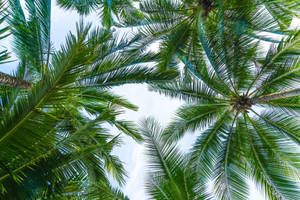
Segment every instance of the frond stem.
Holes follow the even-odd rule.
[[[249,96],[253,95],[253,94],[258,92],[258,90],[259,90],[266,87],[270,85],[274,82],[280,80],[280,79],[292,74],[296,72],[300,71],[300,67],[298,68],[297,68],[288,72],[287,72],[272,80],[266,84],[261,86],[262,87],[257,88],[248,95]]]
[[[300,88],[296,88],[296,89],[287,90],[270,94],[261,96],[256,98],[250,99],[251,104],[253,105],[258,104],[269,101],[273,100],[286,98],[290,97],[299,96],[300,94]]]

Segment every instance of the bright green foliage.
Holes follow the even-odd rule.
[[[57,51],[51,47],[50,36],[50,0],[25,1],[28,17],[24,17],[24,12],[19,1],[9,0],[11,10],[9,22],[13,28],[15,51],[19,60],[17,75],[26,77],[34,83],[29,91],[21,91],[14,88],[2,87],[0,95],[0,173],[1,199],[65,199],[69,197],[73,199],[104,199],[111,200],[116,198],[127,199],[122,193],[109,185],[108,174],[121,185],[125,182],[126,173],[119,158],[112,154],[112,150],[121,143],[120,136],[112,135],[106,128],[108,123],[139,142],[142,138],[132,122],[118,119],[125,108],[137,111],[137,107],[121,97],[110,92],[109,87],[130,83],[152,83],[174,78],[178,73],[174,71],[160,72],[146,65],[152,61],[153,56],[140,54],[130,54],[126,51],[137,38],[127,39],[123,38],[121,43],[107,31],[99,28],[92,30],[90,24],[86,25],[81,22],[77,24],[76,33],[67,35],[65,44]]]
[[[119,143],[119,139],[110,135],[103,129],[101,124],[105,122],[116,124],[121,130],[125,129],[127,134],[138,140],[141,138],[129,122],[119,122],[115,117],[122,112],[121,107],[136,109],[136,107],[121,98],[102,89],[96,76],[91,76],[88,70],[96,56],[99,45],[93,41],[106,41],[107,33],[97,30],[88,35],[89,28],[80,24],[77,29],[77,35],[69,35],[65,46],[58,52],[53,54],[49,68],[42,79],[35,84],[29,92],[18,94],[16,99],[14,93],[8,92],[1,96],[1,135],[0,143],[3,154],[1,154],[1,183],[3,191],[7,190],[3,197],[8,199],[10,195],[19,196],[20,199],[37,195],[41,193],[46,196],[58,187],[63,186],[78,176],[86,176],[93,173],[92,179],[106,179],[105,171],[109,172],[119,183],[124,183],[124,177],[125,173],[121,163],[117,158],[111,155],[112,148]],[[88,119],[83,111],[88,113],[96,119]],[[18,187],[17,183],[24,183]],[[95,65],[96,69],[101,65]],[[19,191],[18,195],[13,191]]]
[[[299,197],[300,130],[299,121],[300,65],[299,61],[300,43],[300,31],[288,31],[291,20],[299,14],[299,2],[291,0],[147,0],[139,1],[139,11],[132,0],[58,0],[59,6],[86,15],[94,11],[99,12],[104,29],[98,28],[92,30],[90,24],[77,23],[76,34],[69,34],[64,45],[58,50],[52,48],[50,34],[51,0],[25,0],[23,9],[19,0],[7,0],[9,6],[8,17],[1,14],[0,24],[7,19],[9,26],[0,30],[2,36],[10,28],[13,36],[14,52],[19,60],[15,77],[31,81],[30,89],[26,91],[11,87],[0,86],[0,199],[74,199],[129,200],[121,191],[111,186],[108,177],[112,177],[120,186],[125,183],[126,173],[120,159],[111,153],[121,142],[121,136],[113,134],[107,129],[107,125],[112,125],[138,142],[144,140],[150,162],[146,189],[152,199],[186,200],[191,199],[201,199],[246,200],[249,195],[249,179],[253,180],[270,200],[293,200]],[[164,130],[152,119],[147,119],[142,123],[141,135],[132,122],[118,118],[126,109],[137,110],[136,106],[121,97],[110,92],[109,88],[128,83],[153,83],[152,90],[187,101],[178,111],[172,123]],[[200,133],[188,156],[180,152],[174,143],[190,131]],[[117,32],[112,35],[108,29],[112,26],[130,28],[135,27],[139,30],[136,36],[126,36],[117,40]],[[146,52],[148,46],[161,39],[159,53]],[[164,82],[178,76],[177,68],[184,63],[183,76],[170,82]],[[272,43],[267,53],[262,48],[261,41]],[[7,51],[0,51],[0,64],[7,58]],[[270,33],[282,36],[282,41],[263,34]],[[212,195],[208,189],[209,182],[213,184]],[[153,68],[153,63],[157,63],[157,68]]]
[[[266,54],[260,50],[261,46],[257,41],[242,35],[231,35],[230,31],[224,31],[219,35],[212,32],[205,38],[206,44],[205,48],[194,49],[183,61],[190,72],[190,78],[183,77],[167,84],[158,84],[151,89],[166,95],[183,99],[189,102],[179,109],[176,117],[164,132],[164,137],[167,143],[178,141],[183,135],[189,131],[200,133],[192,149],[190,164],[196,171],[200,183],[208,184],[209,180],[213,181],[214,195],[219,199],[237,200],[248,199],[249,189],[249,178],[254,180],[257,185],[263,190],[269,199],[298,199],[300,190],[300,165],[300,150],[299,102],[300,66],[299,60],[300,50],[300,31],[292,31],[290,35],[282,40],[279,44],[272,44]],[[199,34],[200,40],[203,35]]]
[[[135,23],[139,21],[143,16],[134,6],[134,2],[139,0],[57,0],[58,3],[62,8],[76,10],[79,14],[83,15],[87,15],[93,11],[99,12],[101,22],[104,27],[109,28],[115,24],[120,22],[127,23]]]

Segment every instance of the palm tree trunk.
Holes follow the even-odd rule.
[[[27,81],[20,79],[14,77],[4,73],[0,72],[0,85],[10,86],[10,87],[22,89],[29,89],[31,87],[31,83]]]
[[[253,99],[251,99],[251,104],[253,105],[255,104],[264,102],[272,100],[280,99],[289,97],[298,96],[300,95],[300,88],[295,88],[297,89],[293,89],[280,92],[270,94],[261,96]]]

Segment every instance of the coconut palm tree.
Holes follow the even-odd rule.
[[[188,156],[179,151],[176,145],[165,143],[162,138],[163,129],[158,122],[151,118],[146,118],[141,124],[141,132],[143,137],[146,150],[146,154],[148,159],[147,166],[147,179],[145,185],[146,191],[151,198],[151,199],[158,200],[197,200],[205,199],[205,193],[200,190],[195,170],[194,170],[188,166]]]
[[[233,1],[211,0],[143,0],[140,4],[140,9],[144,18],[135,24],[119,24],[125,27],[141,27],[138,34],[142,36],[137,50],[142,50],[149,45],[160,40],[160,44],[158,56],[159,58],[159,68],[163,70],[169,68],[178,67],[178,62],[175,60],[182,55],[188,56],[197,45],[201,45],[206,51],[210,50],[206,48],[208,41],[206,41],[208,32],[212,32],[221,36],[223,31],[231,30],[231,34],[243,34],[251,38],[255,38],[267,41],[276,41],[265,34],[266,32],[280,35],[285,34],[293,17],[299,14],[299,2],[292,0],[285,1],[277,0],[265,0],[261,1],[251,0]],[[226,40],[226,38],[219,38],[219,40]]]
[[[166,141],[173,142],[178,140],[189,131],[200,133],[192,148],[190,165],[198,172],[199,183],[207,186],[209,180],[213,181],[214,192],[217,199],[247,199],[249,188],[248,182],[251,178],[265,193],[269,199],[297,199],[300,191],[299,184],[300,155],[299,148],[300,142],[299,109],[300,105],[299,100],[300,65],[299,61],[300,39],[300,31],[293,31],[289,36],[285,38],[278,44],[272,44],[267,52],[261,49],[259,42],[255,42],[244,36],[233,36],[224,32],[224,38],[232,38],[225,41],[218,40],[218,35],[211,33],[208,40],[212,42],[206,47],[211,49],[210,55],[199,47],[185,62],[186,67],[192,72],[190,79],[182,78],[172,83],[155,85],[152,89],[169,96],[183,99],[189,102],[179,109],[176,117],[164,133]]]
[[[91,33],[91,38],[87,40],[89,27],[80,25],[77,30],[77,36],[69,35],[66,46],[60,51],[54,54],[48,70],[43,79],[34,84],[30,91],[16,94],[12,91],[1,94],[1,149],[3,153],[1,157],[1,174],[2,198],[7,199],[14,197],[33,199],[39,194],[48,195],[51,190],[59,191],[58,187],[63,186],[78,176],[90,175],[93,179],[106,181],[105,171],[109,172],[120,184],[124,183],[125,172],[119,159],[111,154],[113,147],[119,143],[119,139],[115,138],[102,128],[104,122],[114,125],[122,131],[130,135],[137,140],[141,138],[130,122],[115,119],[122,111],[122,106],[136,111],[136,107],[120,97],[107,91],[96,83],[102,79],[87,72],[92,58],[93,60],[100,54],[95,52],[96,45],[95,40],[106,39],[107,35],[100,35],[100,30]],[[82,111],[86,112],[96,118],[93,120],[89,119]],[[108,76],[104,77],[109,80]]]
[[[133,5],[136,0],[124,0],[120,1],[116,0],[101,0],[103,1],[95,0],[57,0],[58,4],[63,8],[70,10],[76,10],[79,14],[84,15],[90,14],[93,11],[100,12],[100,16],[101,22],[104,27],[109,28],[114,25],[116,21],[128,22],[132,23],[137,21],[142,18],[141,14]]]
[[[120,144],[120,136],[113,135],[104,128],[104,123],[114,126],[137,141],[141,141],[141,136],[130,121],[122,120],[118,117],[125,108],[133,110],[138,108],[121,97],[110,92],[108,88],[128,83],[147,83],[158,82],[175,77],[177,73],[173,71],[162,73],[146,65],[153,59],[152,55],[129,54],[126,50],[137,38],[124,39],[120,42],[107,31],[97,28],[91,31],[91,25],[85,25],[81,22],[77,24],[76,34],[69,34],[66,39],[66,44],[57,51],[51,47],[50,36],[50,0],[26,1],[26,18],[19,0],[10,0],[10,17],[9,22],[12,27],[14,50],[19,62],[16,74],[20,77],[25,77],[33,83],[29,91],[21,91],[14,88],[2,87],[0,95],[0,146],[1,150],[0,161],[0,182],[2,199],[64,199],[68,196],[74,199],[89,199],[89,195],[96,199],[114,199],[123,195],[119,191],[111,187],[107,178],[109,173],[120,185],[124,183],[126,175],[121,162],[117,157],[111,154],[114,147]],[[101,189],[107,193],[98,193]]]

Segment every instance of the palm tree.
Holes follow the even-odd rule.
[[[190,52],[200,44],[206,52],[210,51],[207,47],[209,42],[206,41],[207,35],[212,32],[220,36],[219,40],[226,40],[226,38],[221,38],[222,32],[227,30],[231,30],[232,34],[242,34],[251,38],[255,38],[267,41],[277,41],[265,35],[266,32],[281,35],[285,35],[291,21],[298,14],[299,5],[296,1],[290,0],[286,1],[276,0],[265,0],[261,1],[251,0],[233,1],[211,0],[143,0],[140,4],[140,9],[144,18],[135,24],[119,24],[125,28],[132,27],[141,27],[138,34],[141,36],[137,50],[142,50],[149,45],[160,40],[160,50],[158,54],[159,68],[163,70],[169,68],[179,67],[176,59],[190,55]]]
[[[163,128],[156,121],[151,118],[146,118],[141,124],[141,132],[143,136],[146,150],[146,155],[148,156],[147,179],[145,184],[146,190],[151,199],[158,200],[197,200],[205,199],[205,195],[203,191],[200,190],[195,170],[189,168],[187,155],[182,154],[175,145],[164,143],[162,139]]]
[[[109,124],[114,126],[137,141],[142,139],[132,122],[118,119],[124,108],[135,110],[138,108],[121,97],[110,92],[108,88],[128,83],[150,83],[163,81],[174,77],[178,74],[173,71],[162,73],[146,65],[153,59],[152,55],[129,54],[127,50],[136,38],[129,39],[118,42],[109,32],[98,28],[91,31],[91,25],[84,25],[82,21],[77,26],[76,34],[69,34],[66,39],[66,43],[58,52],[51,47],[50,36],[50,0],[26,1],[27,14],[26,18],[24,12],[18,0],[10,0],[10,17],[9,22],[12,26],[14,41],[14,49],[19,61],[16,75],[24,77],[32,82],[31,88],[27,91],[21,91],[14,88],[3,87],[0,94],[0,182],[2,199],[65,199],[67,195],[74,199],[88,199],[90,195],[96,195],[101,187],[106,193],[98,193],[98,199],[102,199],[101,194],[110,199],[123,196],[120,192],[110,186],[107,176],[109,173],[119,184],[123,184],[126,176],[122,163],[117,157],[111,154],[114,147],[120,144],[120,137],[111,134],[104,128],[104,124]]]
[[[232,38],[225,41],[218,40],[218,35],[211,33],[207,40],[212,41],[208,46],[211,50],[209,55],[199,47],[184,64],[192,71],[190,79],[182,78],[171,83],[154,85],[152,89],[169,96],[183,99],[189,102],[179,109],[174,120],[164,132],[165,139],[169,142],[177,141],[188,131],[200,133],[192,148],[190,165],[198,172],[199,183],[207,186],[209,180],[213,181],[214,193],[218,199],[247,199],[249,189],[248,180],[252,179],[265,193],[269,199],[297,199],[300,191],[299,184],[300,155],[299,148],[300,142],[299,127],[299,97],[300,67],[299,63],[300,37],[300,31],[293,31],[289,36],[285,38],[278,44],[272,44],[267,53],[262,50],[260,44],[243,36],[234,36],[224,32],[223,38]]]
[[[140,12],[134,7],[133,2],[138,0],[124,0],[120,1],[112,0],[106,0],[102,1],[96,0],[57,0],[58,3],[62,8],[76,10],[79,14],[84,15],[90,14],[93,11],[100,11],[101,20],[104,27],[109,28],[114,25],[116,20],[129,23],[136,22],[143,17]]]
[[[120,97],[113,94],[98,85],[100,77],[88,75],[88,68],[92,59],[96,58],[97,53],[95,49],[98,45],[91,43],[105,39],[106,35],[100,35],[100,30],[96,30],[90,34],[91,38],[87,41],[89,26],[79,25],[77,31],[77,36],[69,35],[66,46],[60,51],[54,54],[49,69],[42,80],[38,81],[26,94],[22,93],[16,95],[13,91],[1,94],[1,149],[3,153],[1,157],[1,174],[2,198],[9,199],[16,197],[20,199],[27,198],[31,199],[41,195],[46,196],[51,195],[52,190],[58,193],[60,188],[76,177],[89,175],[95,181],[107,181],[105,172],[109,172],[120,184],[124,183],[125,172],[119,159],[111,154],[112,149],[120,142],[118,138],[108,134],[102,127],[104,122],[114,125],[122,131],[136,139],[141,138],[130,122],[115,119],[122,111],[122,106],[136,111],[136,107]],[[86,112],[95,117],[93,121],[81,112]],[[109,81],[105,84],[113,83]]]

